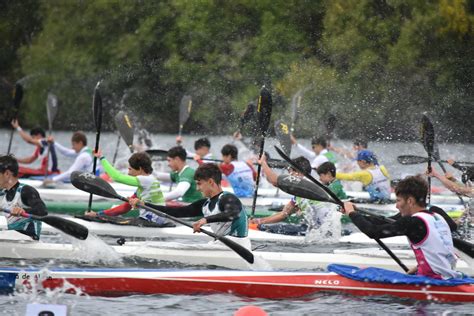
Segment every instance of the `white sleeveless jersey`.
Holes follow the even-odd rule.
[[[390,195],[391,191],[389,179],[385,176],[379,166],[377,166],[374,168],[367,169],[372,176],[372,182],[364,188],[369,194],[372,199],[390,199]]]
[[[5,209],[9,210],[16,206],[25,209],[29,208],[22,202],[21,197],[21,190],[23,186],[21,183],[20,185],[17,189],[14,197],[11,201],[7,201],[7,198],[6,193],[3,197],[0,202],[0,208]],[[24,222],[26,218],[18,216],[13,216],[5,213],[7,220],[9,226],[16,224],[18,222]]]
[[[427,236],[420,242],[414,245],[410,240],[410,245],[415,253],[418,265],[418,274],[430,277],[447,279],[448,278],[457,278],[462,276],[462,274],[454,270],[457,260],[454,249],[450,228],[446,221],[439,214],[433,213],[419,212],[412,215],[421,219],[425,223],[427,230]]]

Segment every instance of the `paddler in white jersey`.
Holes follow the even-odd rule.
[[[212,153],[210,152],[211,144],[208,138],[206,137],[205,137],[197,139],[194,143],[194,148],[195,152],[193,152],[186,150],[187,156],[187,157],[192,158],[195,160],[201,160],[206,163],[212,162],[214,158]],[[177,136],[176,139],[177,144],[182,144],[183,139],[182,136]],[[211,160],[207,160],[207,159],[211,159]]]
[[[296,138],[291,134],[291,139],[294,151],[297,151],[311,162],[311,166],[314,171],[313,171],[312,175],[316,177],[316,169],[322,164],[328,161],[336,164],[337,160],[335,154],[331,151],[328,150],[328,141],[323,137],[313,137],[311,141],[312,151],[306,148],[297,142]]]
[[[395,190],[397,201],[396,206],[400,213],[401,217],[393,223],[386,224],[374,222],[355,210],[353,204],[349,202],[344,202],[344,212],[360,230],[373,239],[379,239],[396,236],[407,236],[411,247],[414,252],[418,265],[407,273],[420,275],[438,279],[445,279],[462,277],[461,273],[455,271],[457,258],[455,254],[451,232],[457,229],[456,225],[445,212],[438,208],[426,209],[426,200],[428,189],[428,183],[420,176],[410,176],[399,182]]]
[[[46,207],[35,188],[22,184],[18,180],[18,172],[19,168],[17,160],[10,154],[5,156],[0,156],[0,209],[9,211],[10,214],[4,213],[7,220],[8,230],[15,230],[30,237],[35,240],[39,240],[41,229],[41,223],[42,222],[21,216],[24,214],[31,214],[39,216],[46,216],[47,212]]]

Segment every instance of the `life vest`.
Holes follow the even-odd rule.
[[[254,182],[252,169],[244,162],[240,161],[232,161],[231,164],[235,167],[232,173],[226,176],[230,183],[234,192],[237,197],[252,197],[254,190]]]
[[[365,186],[364,190],[368,192],[371,200],[390,200],[390,182],[388,178],[384,175],[379,166],[374,167],[366,170],[371,173],[372,177],[371,183]]]
[[[417,212],[411,216],[420,218],[425,223],[427,231],[427,235],[421,242],[414,244],[409,240],[410,245],[414,252],[418,265],[418,270],[417,274],[439,279],[444,278],[455,278],[462,277],[461,273],[454,271],[457,259],[455,253],[450,229],[448,223],[437,213]]]
[[[228,222],[221,222],[209,223],[214,233],[221,236],[225,236],[227,235],[237,237],[247,237],[248,233],[248,223],[247,214],[243,206],[240,212],[240,216],[232,221]],[[219,204],[220,200],[224,195],[233,193],[222,192],[218,198],[217,202],[212,209],[209,208],[211,199],[208,198],[204,204],[202,210],[204,216],[206,217],[220,213]]]
[[[152,203],[156,205],[165,205],[165,201],[163,193],[160,186],[160,182],[152,175],[148,175],[144,176],[137,176],[140,184],[136,192],[136,196],[143,201]],[[160,224],[164,224],[165,219],[143,208],[139,208],[139,217],[140,217],[146,220]]]

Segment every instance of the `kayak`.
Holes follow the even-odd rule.
[[[144,295],[163,294],[183,295],[224,293],[255,298],[276,299],[283,299],[304,297],[320,292],[342,293],[359,296],[378,296],[383,295],[420,300],[431,300],[441,302],[474,302],[474,286],[469,279],[452,282],[441,282],[439,286],[436,279],[419,280],[415,277],[401,276],[406,280],[394,280],[389,278],[383,282],[359,280],[357,273],[370,273],[374,270],[358,270],[354,267],[338,265],[332,265],[328,268],[336,272],[287,272],[199,270],[119,269],[34,269],[0,268],[0,291],[4,293],[31,292],[33,288],[40,291],[51,290],[83,295],[115,297],[140,294]],[[380,274],[381,270],[375,270],[373,275]]]
[[[251,265],[221,243],[215,242],[204,244],[194,244],[171,242],[127,242],[122,246],[110,246],[105,249],[90,246],[86,241],[78,241],[74,244],[53,243],[32,241],[25,236],[13,231],[1,233],[0,248],[0,257],[4,258],[25,259],[63,259],[90,263],[94,257],[99,261],[103,259],[101,251],[108,251],[119,257],[133,257],[142,259],[181,263],[186,265],[201,266],[207,266],[212,265],[226,268],[243,270],[250,269],[268,270],[275,269],[295,270],[308,269],[326,269],[330,263],[342,263],[362,267],[373,266],[398,271],[402,271],[400,267],[382,250],[369,249],[367,254],[325,253],[279,252],[261,251],[257,250],[253,251],[255,258],[255,263]],[[394,253],[407,258],[404,262],[407,266],[416,266],[416,260],[409,254],[411,250],[394,250]],[[471,276],[473,270],[463,261],[459,261],[456,269]],[[231,238],[237,242],[247,241],[237,238]],[[245,246],[249,249],[250,243],[249,241]]]

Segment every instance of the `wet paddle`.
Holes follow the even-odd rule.
[[[46,107],[47,111],[48,127],[48,133],[50,137],[52,134],[53,127],[53,123],[57,113],[58,109],[58,101],[57,96],[52,93],[48,93]],[[48,156],[44,178],[47,179],[49,166],[49,156],[51,149],[51,144],[48,143],[48,146],[46,156]],[[53,165],[53,170],[55,169]]]
[[[334,131],[337,124],[337,119],[335,115],[331,114],[330,113],[326,121],[326,138],[329,144],[332,139],[334,135]]]
[[[98,81],[94,90],[93,100],[92,104],[93,118],[96,129],[96,133],[95,152],[98,152],[99,148],[100,137],[102,121],[102,100],[101,95],[99,90],[101,82],[102,81]],[[93,161],[93,168],[92,173],[95,174],[96,172],[97,161],[97,157],[94,156]],[[89,198],[88,207],[88,211],[92,210],[91,209],[93,194],[91,193]]]
[[[133,153],[133,151],[134,127],[130,118],[124,111],[119,111],[116,115],[114,119],[115,121],[115,125],[118,130],[120,135],[123,139],[131,153]]]
[[[418,156],[412,155],[401,155],[397,157],[397,161],[401,164],[405,165],[409,165],[427,163],[429,158],[425,157]],[[474,162],[470,162],[456,161],[457,164],[464,165],[474,165]],[[448,163],[448,161],[444,160],[438,160],[443,163]]]
[[[433,125],[430,120],[425,113],[422,118],[421,126],[422,134],[421,140],[424,147],[428,155],[428,172],[432,172],[431,161],[433,158],[439,165],[444,173],[448,172],[447,171],[443,164],[440,160],[440,156],[438,147],[436,146],[435,139],[435,134]],[[429,190],[428,195],[429,193],[428,200],[428,204],[430,204],[431,192],[431,177],[428,177]],[[464,201],[460,194],[456,193],[456,194],[463,205],[465,205]]]
[[[292,144],[290,134],[290,129],[288,125],[282,120],[279,120],[275,122],[274,127],[275,134],[283,151],[289,156],[291,155]]]
[[[19,107],[23,97],[23,88],[21,84],[20,83],[16,83],[13,91],[12,98],[12,112],[11,110],[12,115],[10,119],[10,121],[17,118],[18,117]],[[15,129],[12,129],[10,135],[8,148],[7,153],[7,155],[10,154],[13,137]]]
[[[117,194],[111,185],[104,180],[90,173],[83,173],[76,171],[71,174],[71,183],[77,188],[83,191],[109,198],[113,198],[128,202],[128,199]],[[226,237],[219,235],[201,228],[201,232],[220,241],[238,254],[249,263],[254,263],[254,257],[252,252]],[[193,228],[192,224],[164,213],[146,205],[141,204],[141,207],[160,216],[167,218],[173,221],[188,227]]]
[[[270,122],[272,110],[272,98],[271,93],[264,85],[260,92],[257,107],[258,129],[260,140],[259,157],[258,159],[260,160],[264,152],[265,137],[266,137]],[[257,169],[257,176],[256,180],[252,206],[252,216],[254,216],[256,207],[256,202],[258,191],[259,184],[260,180],[261,166],[262,165],[258,164]]]
[[[21,216],[35,220],[41,221],[61,231],[78,239],[83,240],[87,239],[88,235],[88,229],[82,225],[68,220],[57,216],[48,215],[44,216],[38,216],[26,213]],[[9,214],[10,210],[2,209],[2,211]]]
[[[322,184],[309,174],[305,172],[296,164],[288,157],[285,154],[282,150],[275,146],[275,148],[279,155],[286,161],[296,170],[297,170],[322,189],[326,194],[324,201],[325,201],[340,205],[344,209],[344,204],[330,189]],[[373,239],[378,243],[380,247],[384,249],[397,264],[406,272],[409,270],[393,252],[379,239]]]
[[[293,95],[291,105],[291,113],[290,118],[291,126],[290,130],[293,134],[294,131],[294,127],[298,116],[298,110],[301,104],[303,92],[304,92],[302,88]]]
[[[191,96],[187,95],[186,95],[184,96],[183,96],[180,103],[179,112],[179,134],[178,132],[179,137],[181,137],[183,128],[190,115],[190,114],[192,107],[192,100]],[[177,146],[181,144],[181,142],[177,142]]]

